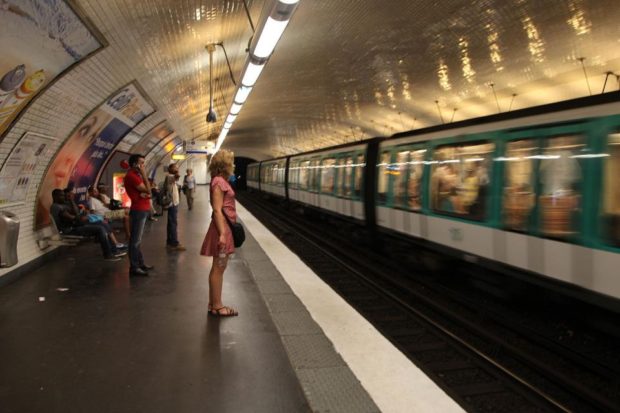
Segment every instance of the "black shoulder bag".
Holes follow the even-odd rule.
[[[245,240],[245,234],[244,227],[239,223],[234,223],[227,217],[222,208],[222,212],[228,224],[232,234],[234,243],[234,248],[240,248]]]

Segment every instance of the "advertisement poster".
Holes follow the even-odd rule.
[[[72,65],[79,62],[102,47],[102,41],[85,24],[65,0],[0,0],[0,48],[1,52],[0,65],[0,137],[4,133],[12,122],[31,99],[47,84]]]
[[[56,188],[65,188],[71,183],[75,188],[77,202],[83,202],[89,185],[95,184],[97,174],[112,151],[125,135],[141,121],[153,112],[153,108],[134,84],[130,84],[113,95],[85,118],[64,143],[49,167],[39,189],[36,217],[36,230],[49,225],[49,209],[52,202],[50,192]]]
[[[33,174],[37,164],[46,160],[52,156],[52,151],[51,147],[55,139],[50,137],[29,132],[27,132],[20,140],[14,148],[0,170],[0,208],[11,205],[24,203],[31,183]]]
[[[131,205],[131,201],[125,190],[124,185],[124,178],[126,173],[122,172],[113,174],[113,183],[112,198],[121,201],[123,207],[128,209]]]

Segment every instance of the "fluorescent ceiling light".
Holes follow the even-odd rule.
[[[288,24],[289,20],[278,21],[270,17],[268,17],[267,21],[260,35],[259,39],[253,52],[253,55],[259,58],[266,58],[270,56],[273,51],[283,32]]]
[[[240,111],[242,107],[242,104],[238,104],[233,102],[233,103],[230,109],[230,114],[235,115],[237,115]]]
[[[251,87],[255,84],[257,79],[264,68],[264,64],[260,64],[260,65],[249,62],[248,66],[247,66],[241,81],[242,85]]]
[[[241,86],[238,90],[234,98],[234,102],[237,103],[243,104],[247,99],[253,87]]]
[[[299,2],[299,0],[279,0],[281,3],[286,4],[295,4]]]
[[[232,123],[227,122],[225,123],[224,124],[224,128],[230,129],[232,127]]]
[[[226,119],[226,122],[229,123],[233,123],[236,119],[237,115],[229,114]]]

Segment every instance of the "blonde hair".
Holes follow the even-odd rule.
[[[233,174],[234,168],[234,153],[228,150],[224,149],[220,149],[211,159],[209,166],[209,171],[212,178],[218,176],[222,176],[226,178],[226,179]]]

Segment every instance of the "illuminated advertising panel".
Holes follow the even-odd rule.
[[[52,81],[65,71],[103,47],[103,38],[80,18],[69,2],[62,0],[0,0],[0,138],[6,132],[13,121],[32,99]]]

